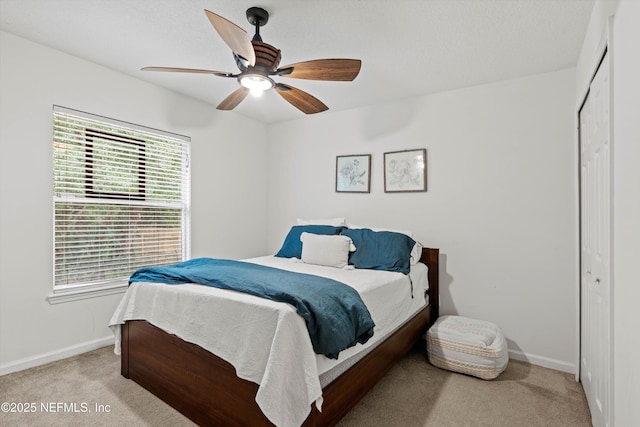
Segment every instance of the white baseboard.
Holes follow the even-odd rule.
[[[109,336],[103,338],[64,348],[36,356],[26,358],[0,365],[0,376],[42,365],[97,349],[106,346],[115,344],[115,337]]]
[[[574,364],[567,362],[536,355],[527,354],[520,351],[509,349],[509,358],[525,362],[544,367],[569,373],[574,374],[577,372],[576,366]]]

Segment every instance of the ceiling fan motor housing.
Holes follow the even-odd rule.
[[[273,46],[263,42],[259,41],[252,41],[256,59],[255,64],[256,67],[263,67],[272,72],[277,69],[281,59],[281,51]]]

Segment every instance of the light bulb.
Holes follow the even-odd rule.
[[[258,74],[247,74],[240,77],[239,81],[242,86],[248,88],[253,96],[261,96],[264,91],[273,88],[275,85],[274,81],[268,77]]]

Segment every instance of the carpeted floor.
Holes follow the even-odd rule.
[[[501,427],[533,426],[591,427],[591,419],[583,391],[572,375],[512,360],[506,371],[496,380],[486,381],[441,370],[428,364],[423,347],[417,346],[377,384],[378,385],[337,425],[341,427],[364,426],[441,427],[480,426]],[[24,411],[22,413],[0,412],[0,426],[192,426],[190,421],[136,384],[120,376],[119,357],[113,354],[111,346],[43,366],[0,377],[0,402],[13,402],[11,409]],[[36,410],[25,414],[25,408]]]

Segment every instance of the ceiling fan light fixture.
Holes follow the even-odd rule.
[[[254,96],[260,96],[265,90],[269,90],[275,86],[275,82],[269,77],[258,74],[245,74],[239,78],[240,84],[245,87],[249,89]]]

